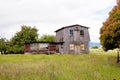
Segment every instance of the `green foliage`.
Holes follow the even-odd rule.
[[[37,31],[38,31],[35,27],[31,28],[31,26],[27,26],[23,25],[21,27],[21,31],[17,32],[14,36],[10,41],[9,46],[9,51],[8,49],[9,53],[24,53],[24,43],[35,42],[37,41],[38,36]]]
[[[115,14],[114,12],[113,18],[115,21],[120,20],[120,10],[117,10]]]
[[[111,12],[110,11],[108,19],[104,22],[102,27],[100,31],[100,41],[102,46],[105,51],[107,51],[113,49],[118,48],[120,43],[120,0],[117,4],[117,6],[115,6]]]
[[[55,36],[53,35],[42,35],[42,37],[38,40],[41,42],[54,42],[55,40]]]
[[[52,55],[4,55],[0,55],[0,80],[112,80],[114,79],[119,80],[120,78],[120,67],[119,69],[120,64],[116,64],[116,56],[115,51],[103,52],[104,51],[100,52],[99,50],[93,49],[95,50],[95,54],[93,54],[93,50],[89,55]],[[106,54],[107,52],[107,56]]]
[[[8,42],[5,38],[1,38],[0,41],[0,50],[1,54],[6,54],[8,46]]]
[[[98,49],[98,46],[93,46],[92,48],[94,49]]]

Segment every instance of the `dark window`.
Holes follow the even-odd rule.
[[[80,30],[80,35],[83,36],[84,36],[84,30]]]
[[[70,29],[69,32],[70,32],[70,36],[73,36],[73,29]]]

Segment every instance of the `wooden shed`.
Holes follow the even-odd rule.
[[[33,42],[31,43],[25,43],[24,48],[25,46],[25,51],[24,49],[25,53],[25,54],[38,53],[56,53],[58,49],[56,45],[62,44],[60,43],[52,42],[54,43],[41,42]]]

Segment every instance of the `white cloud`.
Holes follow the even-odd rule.
[[[116,3],[116,1],[112,0],[73,0],[0,0],[0,27],[1,31],[0,33],[3,37],[4,36],[9,39],[16,31],[20,30],[20,25],[25,24],[25,25],[36,26],[39,30],[39,34],[41,35],[46,33],[49,34],[54,34],[54,31],[57,29],[67,25],[78,24],[90,27],[90,33],[91,41],[99,41],[99,30],[102,25],[102,23],[107,17],[109,12]],[[7,29],[9,30],[6,30]]]

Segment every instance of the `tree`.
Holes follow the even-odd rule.
[[[1,38],[0,41],[0,50],[1,54],[6,54],[8,46],[7,44],[7,40],[5,38]]]
[[[55,40],[55,36],[53,35],[42,35],[42,37],[38,40],[41,42],[54,42]]]
[[[24,43],[35,42],[37,41],[38,37],[37,31],[38,31],[35,27],[31,28],[31,26],[27,26],[23,25],[21,27],[21,31],[17,32],[14,36],[15,37],[11,38],[9,45],[9,52],[12,53],[24,53]]]
[[[108,18],[103,24],[102,28],[100,30],[100,41],[102,46],[105,51],[111,50],[119,47],[120,41],[120,0],[118,0],[118,2],[116,6],[114,6],[114,7],[110,13],[109,12],[109,17]]]
[[[112,10],[109,14],[109,15],[108,19],[104,22],[102,27],[100,31],[100,41],[102,46],[105,51],[111,50],[117,48],[119,48],[118,54],[117,57],[117,64],[120,60],[119,60],[120,45],[120,0],[117,0],[117,5],[115,6],[114,7]]]

